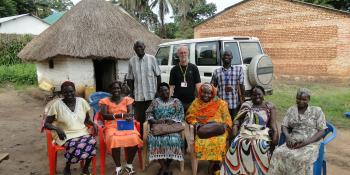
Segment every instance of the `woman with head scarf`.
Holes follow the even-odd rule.
[[[73,82],[67,81],[61,85],[61,90],[63,97],[53,102],[49,109],[45,123],[45,128],[54,131],[53,136],[55,143],[61,146],[65,146],[65,152],[64,156],[66,161],[66,165],[63,172],[64,175],[71,175],[70,164],[79,162],[81,160],[86,160],[82,170],[81,174],[86,175],[90,174],[89,170],[89,166],[91,162],[92,158],[96,153],[95,144],[96,146],[96,140],[89,134],[88,129],[85,125],[92,125],[96,134],[97,132],[97,126],[90,120],[89,113],[90,107],[88,103],[82,98],[75,96],[75,86]]]
[[[287,174],[300,175],[313,175],[313,164],[318,156],[319,145],[326,128],[327,129],[325,116],[321,108],[319,107],[309,105],[310,97],[310,92],[305,87],[298,90],[296,97],[296,105],[289,108],[285,117],[282,123],[282,131],[286,139],[286,143],[277,148],[274,152],[271,160],[268,174],[273,175],[283,175]]]
[[[198,160],[207,160],[210,162],[209,171],[210,175],[214,174],[215,171],[219,169],[219,165],[221,162],[225,153],[226,149],[229,131],[232,126],[232,121],[228,110],[228,106],[225,101],[215,97],[215,89],[211,84],[205,83],[199,87],[198,96],[192,103],[187,112],[186,121],[194,127],[197,134],[201,129],[205,128],[210,127],[209,125],[215,124],[222,125],[223,128],[225,128],[224,133],[220,135],[216,135],[208,138],[201,138],[196,134],[194,146],[195,153]],[[206,134],[210,135],[213,133],[208,133]]]

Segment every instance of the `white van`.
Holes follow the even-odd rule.
[[[160,44],[156,56],[159,65],[161,70],[161,77],[163,82],[169,82],[170,70],[179,61],[176,53],[177,49],[180,45],[187,45],[189,49],[189,62],[196,65],[198,67],[202,82],[210,82],[213,71],[223,65],[221,59],[224,50],[230,50],[232,53],[232,66],[239,66],[243,67],[245,80],[244,81],[246,98],[250,96],[252,86],[258,85],[263,86],[267,94],[272,94],[273,65],[271,60],[264,52],[258,38],[252,37],[233,36],[231,37],[216,37],[182,40]]]

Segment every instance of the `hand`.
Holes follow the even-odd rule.
[[[56,132],[60,140],[65,140],[67,138],[66,135],[63,130],[62,130],[58,128],[57,127]]]
[[[175,121],[169,119],[165,119],[164,121],[165,123],[170,125],[171,124],[175,123]]]
[[[98,127],[94,122],[93,125],[93,131],[94,131],[93,135],[98,135]]]
[[[229,92],[233,91],[233,88],[230,86],[225,86],[225,92]]]
[[[298,149],[307,145],[308,145],[308,143],[304,141],[302,142],[298,142],[294,144],[293,149]]]
[[[296,141],[288,137],[286,137],[286,143],[287,147],[291,149],[295,147],[293,146],[297,143],[294,142]]]
[[[124,119],[129,122],[132,121],[133,121],[134,117],[134,115],[132,114],[124,114]]]
[[[238,134],[238,125],[234,125],[233,128],[233,132],[232,130],[233,136],[234,137],[236,137]]]

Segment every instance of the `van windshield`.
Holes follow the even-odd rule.
[[[155,56],[157,60],[159,66],[160,65],[168,65],[169,54],[170,48],[169,46],[165,47],[160,47],[158,50],[156,55]]]
[[[257,42],[239,42],[243,61],[246,65],[247,63],[249,64],[251,60],[255,55],[262,54],[263,52],[259,43]]]

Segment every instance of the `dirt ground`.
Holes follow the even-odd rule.
[[[46,142],[46,138],[44,134],[39,131],[41,119],[39,116],[43,111],[44,106],[43,102],[40,98],[40,91],[36,89],[31,89],[23,91],[17,91],[9,87],[0,89],[0,153],[10,153],[10,159],[0,163],[0,175],[44,175],[48,174],[48,166]],[[350,130],[338,130],[338,134],[336,139],[326,146],[327,172],[331,175],[342,175],[349,174],[350,170]],[[191,175],[191,166],[189,158],[187,154],[185,162],[185,172],[180,173],[178,163],[173,163],[172,168],[175,175]],[[159,167],[157,163],[152,163],[146,171],[142,172],[138,167],[137,157],[134,162],[137,167],[137,174],[142,175],[155,175]],[[107,174],[113,174],[114,170],[112,159],[108,155],[106,166]],[[61,174],[64,164],[64,160],[61,152],[58,156],[58,165],[57,174]],[[203,175],[207,174],[207,164],[204,162],[200,162],[198,175]],[[80,174],[79,165],[72,166],[73,174]]]

